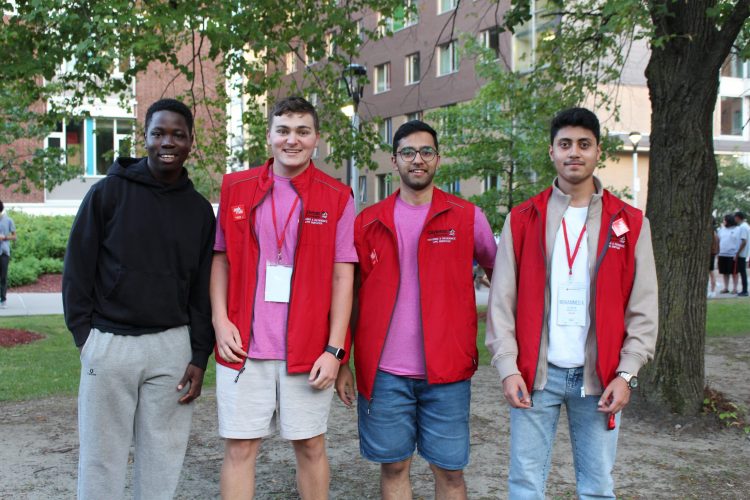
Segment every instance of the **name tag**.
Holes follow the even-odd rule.
[[[265,294],[265,301],[272,302],[288,303],[290,297],[291,281],[293,266],[280,265],[267,262],[266,267]]]
[[[557,324],[560,326],[585,326],[586,321],[587,303],[587,289],[584,284],[574,283],[568,283],[559,286],[557,298]]]

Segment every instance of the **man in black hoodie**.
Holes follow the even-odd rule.
[[[200,395],[205,368],[214,344],[209,295],[209,282],[215,224],[212,206],[194,188],[183,165],[193,144],[193,116],[182,102],[163,98],[149,108],[145,119],[147,159],[117,158],[105,178],[95,184],[84,198],[70,233],[63,276],[63,301],[66,322],[82,355],[78,405],[80,449],[78,487],[78,499],[118,498],[123,496],[130,444],[134,440],[134,498],[173,498],[188,441],[194,399]]]

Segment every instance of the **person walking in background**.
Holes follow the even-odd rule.
[[[748,297],[747,278],[747,259],[750,248],[750,227],[745,219],[745,214],[739,211],[734,214],[735,221],[738,225],[740,244],[739,250],[737,254],[737,264],[736,266],[737,272],[740,276],[742,289],[737,296]]]
[[[123,497],[130,446],[134,440],[133,492],[136,499],[172,499],[176,490],[188,442],[195,399],[201,394],[204,372],[214,344],[209,295],[209,285],[215,220],[211,204],[195,189],[184,166],[193,145],[193,114],[185,104],[173,99],[158,100],[146,111],[145,134],[146,158],[117,158],[105,177],[90,188],[73,223],[64,262],[62,293],[65,321],[80,352],[81,368],[78,402],[78,427],[80,443],[78,478],[78,498],[96,500]]]
[[[711,239],[710,252],[709,275],[709,281],[710,289],[708,293],[708,298],[712,298],[716,296],[716,274],[715,270],[716,262],[716,258],[719,251],[719,238],[717,232],[715,217],[711,217]]]
[[[578,498],[615,498],[613,476],[621,411],[628,403],[640,369],[654,355],[658,326],[657,285],[649,222],[640,211],[606,191],[593,174],[601,154],[599,121],[591,111],[583,108],[573,108],[559,112],[551,122],[549,154],[558,174],[551,187],[513,208],[504,222],[488,304],[486,343],[502,382],[505,398],[511,407],[509,499],[543,499],[561,406],[565,405],[573,452]]]
[[[470,446],[469,430],[471,378],[478,366],[477,337],[477,315],[472,277],[472,259],[492,278],[496,244],[487,218],[477,206],[434,187],[434,177],[440,163],[437,134],[427,123],[416,120],[404,123],[394,134],[392,163],[401,180],[401,189],[384,200],[363,210],[356,219],[354,237],[361,273],[354,352],[359,399],[357,405],[361,456],[381,464],[381,496],[385,499],[411,499],[410,467],[415,449],[430,465],[435,481],[435,499],[466,499],[463,469],[468,465]],[[351,369],[345,364],[340,371],[336,386],[339,397],[348,407],[354,402],[354,387]]]
[[[11,251],[10,241],[16,241],[16,229],[13,220],[5,212],[3,203],[0,199],[0,308],[5,308],[7,303],[8,274]]]
[[[348,327],[352,304],[354,268],[357,258],[353,242],[354,202],[350,188],[316,168],[311,158],[320,138],[317,110],[302,97],[289,97],[279,100],[269,114],[267,140],[273,156],[262,166],[225,175],[223,179],[211,277],[211,297],[216,335],[216,388],[220,436],[226,439],[220,484],[223,499],[252,499],[255,489],[255,465],[263,439],[278,429],[281,437],[290,441],[296,456],[298,494],[305,499],[327,499],[330,479],[325,437],[334,384],[341,362],[347,362]]]
[[[732,214],[726,214],[723,219],[723,226],[718,230],[719,240],[718,269],[723,279],[724,287],[721,293],[725,294],[730,293],[729,286],[730,275],[732,277],[733,285],[733,289],[731,293],[737,293],[737,258],[740,247],[740,231]]]

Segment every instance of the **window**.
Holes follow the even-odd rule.
[[[308,46],[307,45],[305,55],[306,61],[305,61],[307,66],[310,66],[315,64],[318,60],[316,56],[312,47]]]
[[[334,42],[333,35],[333,33],[328,33],[326,36],[326,42],[325,40],[326,48],[326,55],[329,59],[330,58],[334,56],[336,52],[336,46]]]
[[[404,0],[403,4],[395,9],[394,8],[393,18],[391,21],[391,27],[393,31],[397,31],[416,25],[418,22],[418,13],[414,6],[414,0]]]
[[[456,8],[458,0],[438,0],[438,15],[452,10]]]
[[[484,191],[496,190],[500,190],[501,184],[500,177],[497,175],[487,175],[484,179]]]
[[[384,92],[390,90],[390,63],[385,63],[375,67],[375,88],[374,93],[376,94]]]
[[[286,70],[286,74],[290,74],[297,71],[297,58],[296,53],[293,51],[286,54],[286,59],[285,64]]]
[[[405,63],[405,83],[408,85],[413,84],[419,82],[421,77],[420,68],[420,56],[419,52],[406,56]]]
[[[443,187],[443,190],[449,193],[454,194],[459,194],[460,192],[460,180],[457,180],[446,183]]]
[[[134,137],[135,119],[86,118],[80,121],[73,120],[66,123],[58,123],[56,130],[45,139],[45,146],[49,148],[59,148],[63,153],[63,160],[66,164],[80,166],[83,175],[105,175],[116,156],[132,156],[134,152]]]
[[[417,112],[408,113],[406,116],[406,121],[420,120],[421,122],[422,118],[422,112],[420,111],[415,111]]]
[[[450,74],[458,71],[459,63],[459,59],[457,47],[457,43],[455,40],[448,43],[438,46],[438,62],[437,75],[442,76]]]
[[[739,97],[722,97],[720,102],[721,124],[720,131],[721,135],[736,136],[743,136],[743,127],[744,123],[743,116],[743,99]]]
[[[377,174],[377,201],[381,201],[388,197],[393,192],[392,181],[392,174],[388,173],[389,174]]]
[[[547,39],[554,38],[556,34],[555,31],[560,21],[559,17],[548,13],[547,8],[548,0],[537,0],[534,4],[536,10],[531,13],[531,18],[525,23],[518,27],[513,37],[513,69],[516,71],[528,71],[534,68],[535,64],[535,51],[540,41]]]
[[[721,68],[721,76],[726,77],[743,78],[746,76],[745,67],[746,63],[735,54],[730,54],[725,61]]]
[[[366,175],[360,175],[358,178],[358,191],[359,203],[367,203],[367,179]]]
[[[385,118],[382,122],[378,124],[378,133],[383,143],[386,143],[392,145],[392,118]]]
[[[491,50],[494,54],[494,59],[496,60],[500,58],[500,31],[498,27],[495,27],[485,30],[480,33],[480,42],[483,47]]]

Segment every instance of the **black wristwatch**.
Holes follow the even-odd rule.
[[[343,360],[346,354],[345,350],[341,348],[337,348],[330,345],[326,345],[325,352],[327,352],[333,355],[339,360]]]
[[[621,377],[627,382],[628,386],[631,390],[638,388],[638,377],[634,375],[623,371],[619,371],[621,372],[617,372],[617,376]]]

